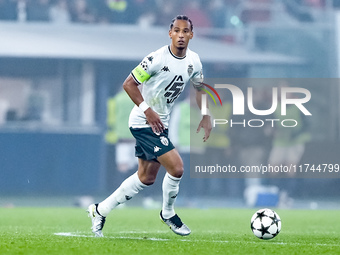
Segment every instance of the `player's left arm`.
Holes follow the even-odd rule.
[[[191,79],[192,82],[196,92],[196,101],[199,108],[200,109],[201,109],[202,103],[202,94],[206,94],[206,92],[202,89],[204,86],[203,82],[204,78],[203,73],[202,64],[200,60],[198,54],[197,57],[195,65],[199,71],[195,73]],[[201,120],[197,129],[197,133],[200,132],[201,128],[203,128],[205,133],[203,138],[203,142],[207,141],[210,135],[212,129],[211,120],[209,113],[208,106],[208,101],[206,107],[207,111],[207,115],[203,115],[202,120]]]
[[[208,139],[210,135],[212,128],[210,115],[208,113],[207,115],[203,115],[202,120],[201,120],[197,129],[197,133],[200,132],[201,128],[203,128],[205,133],[203,139],[203,140],[205,143]],[[202,94],[205,94],[204,90],[196,89],[196,101],[199,108],[201,109],[202,99]],[[207,104],[207,110],[208,108],[208,102]]]

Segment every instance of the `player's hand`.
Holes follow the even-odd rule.
[[[154,133],[158,133],[158,134],[162,133],[165,128],[165,127],[160,118],[159,115],[150,108],[149,108],[144,112],[147,120],[147,122],[151,127]]]
[[[208,139],[210,135],[211,129],[212,131],[212,127],[210,117],[209,115],[204,115],[200,123],[199,124],[197,131],[197,133],[199,133],[202,127],[204,129],[205,133],[204,137],[203,138],[203,142],[206,142]]]

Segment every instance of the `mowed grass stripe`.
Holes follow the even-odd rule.
[[[178,208],[177,212],[185,223],[192,229],[192,234],[186,237],[177,236],[159,220],[159,210],[146,210],[142,208],[126,208],[119,210],[115,210],[108,216],[106,225],[103,231],[105,238],[92,238],[91,223],[84,209],[76,208],[0,208],[0,254],[146,254],[150,255],[157,254],[264,254],[340,254],[340,243],[339,232],[340,228],[339,211],[327,210],[282,210],[273,208],[280,216],[282,220],[282,231],[276,238],[266,241],[255,238],[250,229],[250,218],[257,209],[190,209]],[[58,235],[54,233],[67,233],[71,236]]]

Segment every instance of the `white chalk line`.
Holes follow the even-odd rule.
[[[251,241],[221,240],[206,240],[202,239],[198,240],[184,239],[179,239],[175,241],[189,242],[193,242],[222,243],[241,243],[256,244],[260,244],[260,242]],[[162,241],[164,242],[173,241],[173,239],[158,238],[150,237],[141,237],[121,236],[106,236],[103,238],[118,239],[143,240],[156,241]],[[327,246],[340,247],[340,244],[336,244],[316,243],[299,243],[293,242],[295,243],[275,242],[267,242],[263,240],[262,244],[271,244],[282,245],[303,246],[308,245],[323,246]],[[91,234],[84,234],[68,232],[58,232],[60,233],[55,233],[53,234],[58,236],[73,237],[77,237],[96,238],[98,238]],[[123,231],[119,233],[123,233],[142,234],[151,233],[144,231],[140,232],[130,231],[127,232]],[[161,231],[158,233],[163,233],[166,231]]]

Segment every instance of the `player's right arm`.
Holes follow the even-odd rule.
[[[132,76],[132,74],[130,74],[126,79],[123,84],[123,87],[133,102],[138,106],[143,102],[144,102],[144,99],[139,89],[138,90],[138,85],[139,85]],[[164,126],[158,114],[155,112],[149,107],[144,112],[147,122],[151,127],[153,131],[153,132],[160,133],[164,130]]]

